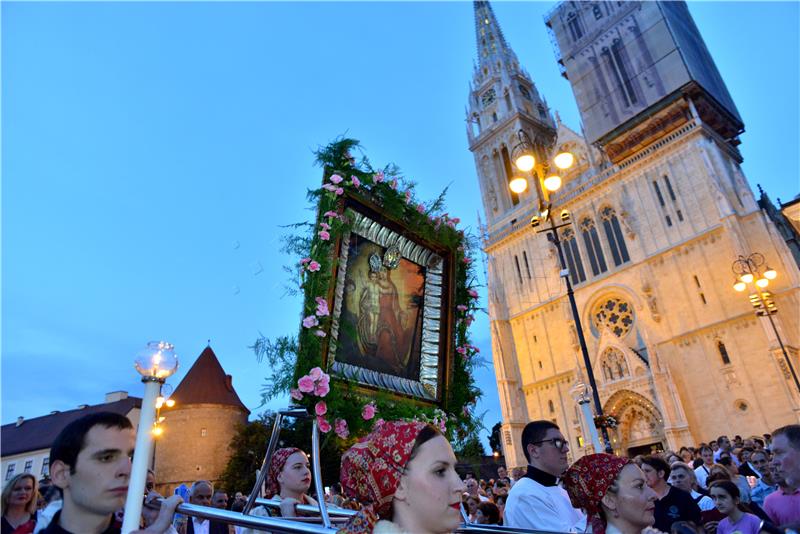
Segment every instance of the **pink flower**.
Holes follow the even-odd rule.
[[[411,202],[411,192],[412,191],[408,190],[406,191],[405,192],[405,200],[407,204]]]
[[[456,217],[456,218],[451,219],[451,222],[457,225],[458,224],[460,223],[460,218]]]
[[[333,218],[339,218],[339,214],[337,212],[333,211],[328,211],[323,214],[324,217]]]
[[[467,351],[466,347],[462,346],[460,346],[456,348],[456,350],[457,352],[462,355],[466,355]]]
[[[326,333],[322,330],[320,329],[318,329],[314,331],[314,335],[318,336],[319,337],[326,337]]]
[[[474,316],[472,315],[468,315],[467,317],[466,315],[465,321],[467,325],[467,326],[471,325],[474,320]]]
[[[342,182],[343,180],[343,178],[337,174],[333,174],[330,178],[330,181],[334,184],[338,184]]]
[[[320,397],[324,397],[328,394],[330,390],[329,383],[329,379],[328,375],[324,375],[325,379],[317,382],[314,388],[314,395]]]
[[[305,257],[300,260],[300,265],[304,265],[312,261],[310,257]]]
[[[316,272],[320,270],[320,264],[317,262],[312,260],[308,265],[307,269],[312,272]]]
[[[390,183],[390,187],[395,190],[396,190],[398,185],[398,181],[395,177]]]
[[[445,433],[446,431],[446,420],[447,419],[443,418],[439,420],[439,428],[442,433]]]
[[[373,177],[375,183],[380,183],[384,181],[384,175],[383,171],[378,171]]]
[[[326,414],[327,412],[327,407],[325,402],[324,401],[320,401],[316,403],[315,408],[315,414],[318,416],[322,416]]]
[[[314,381],[318,381],[320,379],[323,374],[323,372],[320,367],[315,367],[310,370],[309,375]]]
[[[337,187],[335,185],[331,184],[323,184],[322,188],[326,190],[331,192],[335,192],[337,189]]]
[[[358,189],[360,187],[361,183],[359,179],[355,176],[351,176],[352,183],[354,187]]]
[[[464,312],[468,310],[468,306],[462,304],[457,306],[456,309],[461,312]]]
[[[337,418],[335,422],[335,432],[340,438],[344,439],[349,436],[349,431],[347,423],[344,419]]]
[[[315,299],[317,303],[316,316],[329,316],[329,310],[327,301],[321,297],[316,297]]]
[[[321,228],[326,231],[330,230],[330,225],[324,222],[321,222],[320,225]]]
[[[424,214],[426,210],[426,209],[424,205],[425,204],[419,203],[416,208],[417,210],[420,214]]]
[[[455,229],[456,227],[455,223],[451,220],[452,221],[447,221],[447,223],[446,224],[451,228]]]
[[[305,393],[309,393],[313,392],[314,388],[314,379],[307,375],[298,379],[298,387],[299,391]]]
[[[320,238],[324,241],[328,241],[330,239],[330,235],[328,231],[323,230],[318,233],[318,234]]]
[[[316,326],[319,325],[319,321],[315,315],[312,315],[305,317],[302,322],[303,326],[306,328],[311,328]]]
[[[327,420],[322,417],[317,417],[317,421],[319,429],[321,432],[326,433],[330,432],[331,428],[331,426],[328,422]]]
[[[377,419],[373,425],[373,429],[376,429],[383,425],[385,423],[384,419],[380,418],[378,419]]]
[[[478,295],[477,291],[470,289],[469,288],[468,293],[471,298],[477,299],[479,295]]]
[[[471,348],[475,353],[480,353],[480,349],[476,346],[472,345]]]
[[[335,192],[336,195],[340,196],[344,193],[344,189],[340,187],[336,189]]]
[[[370,403],[365,405],[362,409],[362,418],[365,420],[369,420],[375,416],[376,410],[374,403]]]
[[[291,388],[290,391],[290,397],[295,400],[299,401],[303,399],[303,395],[301,391],[299,389]]]
[[[465,256],[463,260],[465,264],[469,264],[473,261],[471,257]]]

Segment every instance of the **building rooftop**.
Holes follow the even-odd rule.
[[[49,448],[56,437],[66,425],[88,414],[106,411],[126,415],[135,408],[141,408],[141,397],[126,397],[122,399],[62,412],[55,412],[48,415],[29,419],[19,418],[17,422],[4,425],[0,428],[0,455],[5,456]]]
[[[178,407],[193,404],[208,404],[227,405],[240,408],[249,414],[250,412],[240,399],[232,385],[232,376],[226,374],[212,349],[209,345],[203,351],[170,397],[176,401]]]

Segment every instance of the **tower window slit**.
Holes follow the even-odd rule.
[[[654,187],[656,194],[658,198],[659,204],[663,207],[665,206],[665,202],[660,189],[657,182],[654,180],[652,183]]]
[[[676,200],[676,196],[672,187],[669,179],[668,176],[664,175],[664,180],[670,197],[673,202],[677,201]]]
[[[527,275],[527,277],[530,281],[531,277],[531,274],[529,266],[529,264],[526,251],[523,251],[523,258],[526,271]]]
[[[519,261],[518,256],[514,256],[515,265],[519,283],[522,284],[523,280],[522,279]]]

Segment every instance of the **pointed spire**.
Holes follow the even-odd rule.
[[[493,66],[499,61],[507,65],[517,65],[518,61],[513,51],[508,45],[491,6],[488,1],[474,1],[474,8],[477,51],[480,67]]]

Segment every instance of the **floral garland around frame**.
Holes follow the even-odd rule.
[[[367,432],[382,420],[415,419],[437,425],[448,438],[459,443],[474,435],[482,425],[473,412],[481,391],[476,387],[473,377],[474,368],[485,363],[479,356],[479,349],[470,343],[468,328],[474,320],[478,296],[469,239],[457,226],[460,220],[441,213],[444,202],[444,191],[435,201],[424,203],[416,200],[412,183],[406,183],[394,165],[374,170],[365,156],[357,164],[351,152],[360,149],[358,140],[340,139],[316,151],[317,163],[323,167],[324,180],[321,187],[308,193],[309,201],[317,203],[317,219],[310,234],[285,237],[285,251],[300,255],[299,265],[286,270],[295,273],[300,272],[300,290],[304,295],[302,326],[297,337],[285,336],[272,340],[262,337],[252,346],[259,358],[267,361],[272,371],[261,393],[264,402],[275,396],[288,393],[295,403],[307,408],[317,419],[320,430],[324,433],[334,432],[342,440],[351,441]],[[422,404],[380,391],[371,392],[367,398],[358,384],[338,376],[332,381],[323,367],[323,354],[331,324],[330,304],[327,299],[332,293],[337,257],[334,245],[351,227],[343,212],[345,191],[351,196],[364,199],[379,207],[383,215],[390,219],[408,221],[419,237],[451,251],[455,259],[454,296],[454,348],[449,386],[439,407]],[[294,227],[309,227],[302,223]]]

